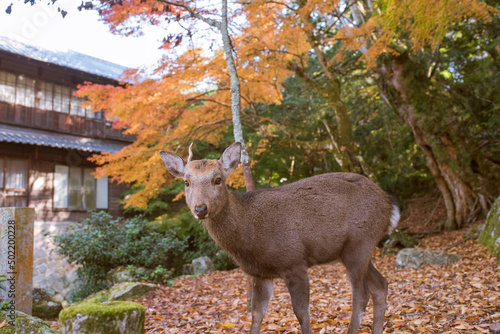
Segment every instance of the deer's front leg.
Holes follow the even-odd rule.
[[[252,299],[252,322],[250,330],[250,334],[258,334],[269,303],[273,290],[273,279],[265,279],[254,277],[252,277],[253,282]]]
[[[307,267],[302,268],[297,268],[285,275],[284,279],[291,297],[293,309],[296,316],[299,321],[301,328],[303,334],[312,334],[309,312],[309,283]]]

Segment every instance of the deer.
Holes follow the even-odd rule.
[[[316,175],[288,184],[272,188],[263,188],[242,193],[229,190],[226,185],[227,178],[239,165],[242,147],[238,141],[226,148],[219,160],[192,160],[191,143],[187,162],[175,154],[167,151],[161,151],[160,155],[168,171],[175,177],[184,180],[186,202],[193,216],[201,222],[217,245],[228,253],[245,273],[251,276],[252,282],[250,334],[259,333],[273,290],[273,279],[279,278],[283,279],[290,294],[293,308],[303,334],[312,334],[309,310],[310,291],[308,269],[313,266],[341,261],[345,267],[352,291],[352,311],[347,333],[356,334],[371,294],[373,305],[373,317],[372,334],[382,334],[387,303],[388,282],[370,261],[375,248],[381,239],[396,227],[400,216],[397,200],[366,177],[355,173],[334,172]]]

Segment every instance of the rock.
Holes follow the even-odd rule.
[[[192,271],[194,275],[201,275],[210,273],[215,271],[214,265],[213,264],[211,260],[207,257],[200,257],[193,260],[192,261]]]
[[[63,308],[61,303],[53,300],[43,289],[36,288],[33,290],[33,294],[32,315],[45,320],[49,319],[53,319],[58,317],[59,313]]]
[[[42,274],[44,274],[46,272],[47,268],[46,264],[42,263],[38,268],[39,272]]]
[[[487,218],[484,228],[479,237],[478,242],[486,246],[490,252],[494,254],[494,255],[500,263],[500,196],[495,202],[489,212]]]
[[[418,249],[410,248],[405,248],[399,252],[396,258],[395,265],[394,263],[395,268],[402,268],[406,267],[417,268],[423,265],[431,264],[440,265],[448,265],[453,263],[459,260],[461,256],[453,254],[449,254],[441,251],[434,251]]]
[[[143,296],[150,291],[153,291],[157,289],[157,286],[155,284],[138,282],[127,282],[123,283],[120,283],[114,286],[109,289],[109,294],[108,301],[126,300],[137,299]]]
[[[498,323],[496,323],[490,326],[489,329],[492,334],[500,334],[500,322]]]
[[[59,316],[59,327],[62,334],[144,334],[145,309],[141,304],[130,302],[108,302],[106,303],[84,303],[68,307],[61,312]]]
[[[79,304],[82,303],[97,303],[108,302],[109,300],[109,291],[107,290],[103,290],[96,293],[94,293],[84,299],[83,301],[79,302]]]
[[[58,334],[55,330],[51,329],[49,325],[48,325],[40,319],[26,314],[22,312],[16,311],[4,310],[0,310],[0,324],[5,320],[6,322],[5,326],[0,328],[0,334],[15,334],[13,333],[22,334]]]
[[[182,271],[183,275],[193,275],[192,264],[188,263],[187,263],[183,265],[183,267]]]
[[[106,276],[106,279],[109,287],[110,286],[115,285],[115,284],[124,282],[128,282],[132,280],[129,270],[126,269],[128,268],[123,267],[119,267],[109,271]]]
[[[143,296],[150,291],[154,291],[158,287],[154,284],[138,282],[123,282],[115,285],[108,290],[103,290],[93,294],[82,301],[82,303],[99,303],[115,301],[132,300],[137,299]]]
[[[397,253],[397,249],[412,248],[416,245],[421,243],[421,241],[412,237],[399,229],[395,229],[389,236],[387,240],[385,241],[384,246],[384,254],[393,254]]]
[[[469,238],[478,237],[480,234],[484,229],[484,224],[478,224],[480,225],[475,225],[468,229],[468,230],[464,236],[463,237],[464,239]]]

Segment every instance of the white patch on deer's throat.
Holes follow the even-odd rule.
[[[392,213],[390,219],[391,225],[390,225],[388,233],[389,233],[396,228],[400,218],[400,213],[399,209],[397,205],[393,205],[393,208]]]

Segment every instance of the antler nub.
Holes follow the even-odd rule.
[[[193,143],[191,143],[189,147],[189,154],[187,162],[188,163],[190,162],[193,156],[192,149],[192,147]]]

